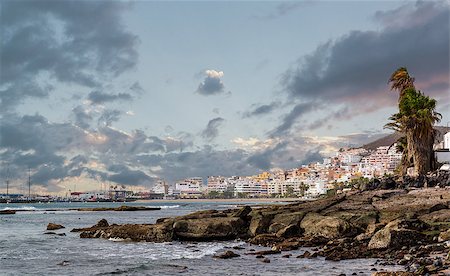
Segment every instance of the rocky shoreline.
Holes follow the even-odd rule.
[[[430,187],[430,178],[401,181],[389,179],[378,180],[363,191],[356,191],[308,202],[253,208],[247,206],[237,209],[200,211],[180,217],[158,219],[155,224],[141,224],[109,225],[106,219],[91,227],[71,230],[80,233],[81,238],[109,238],[151,242],[228,240],[239,239],[258,245],[269,246],[271,250],[245,253],[270,262],[266,256],[305,247],[313,247],[311,251],[295,257],[300,258],[324,257],[328,260],[338,261],[346,259],[367,258],[379,258],[386,264],[399,264],[405,266],[405,273],[396,275],[449,275],[450,260],[448,255],[450,244],[450,198],[449,175],[448,171]],[[221,258],[236,258],[238,254],[232,251],[215,256]]]

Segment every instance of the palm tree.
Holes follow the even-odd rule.
[[[388,82],[389,83],[391,84],[391,90],[398,90],[400,95],[399,97],[399,101],[400,101],[402,97],[403,99],[404,91],[409,88],[414,88],[414,84],[415,78],[411,77],[405,67],[400,67],[392,74]]]
[[[435,162],[433,152],[433,146],[435,135],[435,131],[433,127],[435,123],[439,122],[442,116],[435,110],[436,106],[436,100],[430,98],[414,88],[408,86],[400,92],[399,103],[399,112],[390,117],[391,122],[385,125],[386,128],[390,128],[400,132],[406,135],[406,148],[404,142],[402,146],[405,155],[402,159],[402,174],[406,174],[406,168],[413,164],[416,174],[422,175],[434,168]],[[403,72],[407,72],[406,67]]]

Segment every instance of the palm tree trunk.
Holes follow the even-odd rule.
[[[420,133],[417,131],[411,130],[408,134],[408,146],[411,140],[412,155],[414,164],[414,170],[416,175],[424,175],[432,169],[433,155],[433,144],[434,138],[432,132]]]

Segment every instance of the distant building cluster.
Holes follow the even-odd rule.
[[[315,197],[326,194],[328,190],[337,188],[349,183],[353,179],[362,178],[371,178],[393,173],[401,162],[402,154],[397,152],[395,143],[392,147],[381,146],[372,152],[362,148],[342,149],[332,157],[326,158],[321,162],[313,163],[296,168],[286,170],[277,169],[250,176],[209,176],[204,183],[202,177],[193,177],[182,180],[176,182],[174,187],[169,187],[165,181],[159,181],[152,190],[153,193],[164,193],[164,197],[182,198],[227,197]]]

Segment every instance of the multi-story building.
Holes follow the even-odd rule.
[[[193,178],[189,178],[179,181],[178,180],[175,184],[175,191],[173,191],[173,195],[179,194],[180,197],[185,198],[198,198],[202,196],[203,190],[203,181],[202,177],[191,177]]]
[[[228,188],[229,184],[226,178],[221,176],[209,176],[207,179],[207,192],[215,191],[216,192],[225,192]]]

